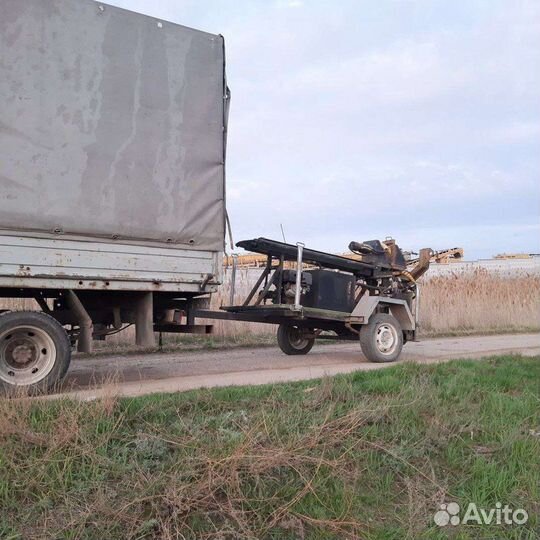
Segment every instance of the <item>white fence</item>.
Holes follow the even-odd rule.
[[[457,274],[467,273],[479,270],[485,270],[491,273],[510,277],[514,275],[522,275],[526,274],[533,275],[540,275],[540,257],[534,257],[529,259],[489,259],[474,261],[455,262],[446,264],[432,264],[428,272],[427,276],[438,276],[447,275],[452,273]]]

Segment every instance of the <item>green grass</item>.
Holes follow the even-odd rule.
[[[0,401],[0,538],[5,539],[121,539],[179,538],[349,539],[537,538],[539,533],[540,469],[540,358],[506,357],[423,366],[405,363],[391,368],[314,381],[258,387],[228,388],[122,399],[108,397],[95,402],[10,400]],[[489,510],[498,502],[529,511],[527,525],[464,526],[439,528],[432,521],[439,504],[443,502],[474,503]]]

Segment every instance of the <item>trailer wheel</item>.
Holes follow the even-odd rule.
[[[0,390],[6,392],[12,391],[18,388],[31,393],[39,393],[48,391],[63,378],[68,368],[71,357],[70,341],[64,328],[53,317],[41,312],[14,312],[0,314]]]
[[[399,322],[391,315],[383,313],[377,313],[372,316],[367,324],[361,327],[360,334],[360,342],[363,354],[371,361],[380,363],[395,361],[401,353],[403,345],[403,333]]]
[[[313,347],[315,340],[314,338],[306,338],[302,329],[291,325],[284,324],[280,324],[277,333],[277,340],[280,348],[286,355],[306,355]]]

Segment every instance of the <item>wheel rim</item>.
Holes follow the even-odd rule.
[[[47,376],[54,366],[56,359],[56,348],[52,339],[46,332],[37,327],[29,325],[21,325],[5,331],[0,336],[0,379],[12,385],[25,386],[37,383]]]
[[[384,323],[378,326],[376,334],[376,344],[378,351],[382,354],[386,355],[390,355],[394,353],[396,349],[398,342],[398,337],[396,329],[390,324]]]
[[[288,332],[289,342],[292,347],[298,350],[305,348],[309,343],[309,339],[305,338],[302,331],[296,327],[290,327]]]

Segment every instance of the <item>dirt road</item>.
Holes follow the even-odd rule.
[[[126,397],[159,392],[173,392],[205,387],[252,384],[260,384],[307,379],[361,370],[379,369],[394,364],[372,364],[364,358],[357,343],[323,344],[316,346],[307,356],[285,356],[278,348],[235,349],[173,353],[84,357],[75,357],[61,390],[61,394],[68,394],[84,399],[91,399],[109,391]],[[414,361],[421,363],[430,363],[460,358],[476,358],[497,354],[519,353],[529,355],[540,355],[540,334],[509,335],[431,339],[416,343],[407,343],[399,362]]]

